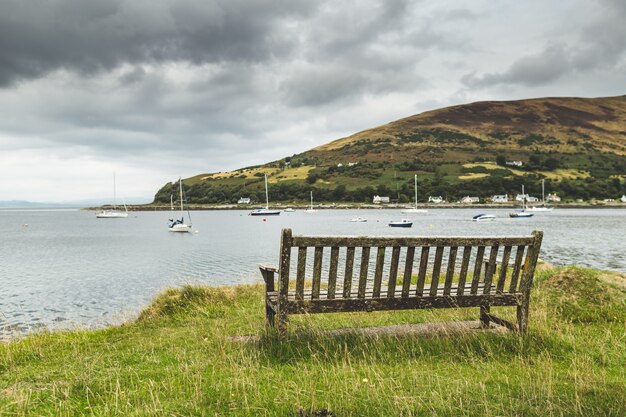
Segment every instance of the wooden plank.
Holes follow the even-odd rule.
[[[292,247],[298,247],[303,246],[310,247],[321,246],[330,247],[334,246],[345,247],[392,247],[396,246],[403,247],[420,247],[427,246],[431,247],[448,246],[490,246],[497,245],[501,246],[510,245],[530,245],[533,241],[532,236],[522,237],[405,237],[371,237],[367,236],[357,237],[335,236],[294,236],[292,239]]]
[[[521,245],[517,247],[516,255],[515,259],[509,288],[509,292],[514,293],[512,292],[517,292],[517,285],[519,276],[522,269],[522,265],[525,248],[525,246]]]
[[[390,274],[388,284],[387,297],[394,297],[395,295],[396,281],[397,283],[398,268],[400,251],[400,247],[396,246],[392,248],[392,253],[390,269]]]
[[[314,299],[319,298],[321,282],[321,276],[323,253],[323,247],[316,247],[314,255],[313,278],[312,287],[312,298]]]
[[[502,293],[504,289],[510,256],[512,248],[511,246],[505,246],[504,251],[502,257],[502,261],[500,265],[500,269],[499,276],[496,288],[497,293]]]
[[[497,265],[497,257],[499,249],[499,245],[495,245],[491,247],[489,259],[487,269],[485,276],[485,284],[483,290],[484,294],[489,294],[491,291],[491,287],[493,279]]]
[[[347,250],[346,259],[343,288],[343,297],[346,298],[350,296],[353,274],[353,269],[355,249],[354,247],[348,247]]]
[[[465,246],[463,252],[462,262],[459,277],[458,285],[457,290],[457,295],[463,295],[465,287],[466,280],[469,264],[471,254],[472,246]]]
[[[350,299],[338,299],[330,300],[326,299],[295,301],[288,301],[288,313],[293,314],[309,314],[339,312],[376,311],[395,310],[418,309],[445,308],[476,307],[486,304],[493,306],[513,306],[517,305],[521,296],[517,294],[497,294],[481,294],[477,295],[424,297],[392,298],[380,298],[372,300],[354,298]]]
[[[456,264],[456,259],[458,248],[456,247],[450,247],[448,262],[447,266],[445,282],[444,287],[444,295],[450,295],[451,288]]]
[[[296,298],[301,300],[303,298],[306,267],[307,249],[306,247],[299,247],[298,252],[297,270],[296,285]]]
[[[414,261],[415,247],[408,247],[406,256],[404,273],[403,276],[402,297],[408,297],[409,295],[412,274],[413,266]]]
[[[432,276],[430,291],[430,295],[432,296],[436,295],[437,289],[438,289],[439,279],[441,268],[443,254],[444,250],[444,246],[439,246],[436,250]]]
[[[338,266],[339,252],[339,247],[331,247],[331,252],[329,272],[328,288],[327,297],[329,299],[335,299]]]
[[[377,254],[376,266],[374,279],[373,292],[375,297],[380,296],[380,292],[384,265],[384,261],[386,248],[384,247],[378,247]]]
[[[363,247],[362,249],[360,269],[359,283],[358,292],[358,298],[364,298],[367,285],[368,272],[370,252],[370,247]]]
[[[476,295],[481,273],[485,250],[485,246],[479,246],[477,252],[475,262],[471,289],[470,293]]]
[[[426,276],[429,258],[429,253],[430,247],[423,247],[421,252],[421,256],[419,268],[418,279],[416,293],[418,296],[422,296],[423,294]]]
[[[288,293],[289,287],[290,263],[291,251],[292,244],[291,246],[292,232],[290,228],[286,228],[282,230],[281,243],[280,259],[279,268],[279,291],[281,295],[285,295]]]
[[[527,332],[528,322],[530,292],[537,262],[543,237],[543,231],[533,231],[532,235],[534,239],[533,243],[529,246],[522,274],[519,291],[522,293],[522,301],[518,307],[517,318],[520,332],[523,333]]]

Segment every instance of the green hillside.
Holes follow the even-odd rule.
[[[425,202],[429,195],[440,195],[449,201],[455,201],[467,195],[486,197],[496,194],[516,194],[523,183],[531,195],[540,196],[540,179],[546,179],[547,192],[555,192],[565,200],[618,198],[626,192],[626,96],[602,98],[548,98],[502,102],[490,101],[449,107],[404,118],[261,166],[244,168],[232,172],[203,174],[183,180],[189,202],[198,204],[235,203],[239,197],[251,197],[253,201],[264,201],[263,174],[268,174],[272,202],[308,201],[310,190],[315,191],[316,201],[338,201],[370,202],[374,194],[383,195],[402,202],[411,201],[413,194],[413,175],[418,174],[420,201]],[[167,203],[174,192],[172,183],[168,183],[157,192],[154,203]],[[506,164],[520,160],[522,166]]]

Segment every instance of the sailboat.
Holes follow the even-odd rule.
[[[305,212],[308,213],[313,213],[318,211],[313,208],[313,193],[311,190],[310,195],[311,204],[310,202],[310,208],[309,208],[303,211]]]
[[[254,216],[280,215],[281,211],[279,210],[270,210],[269,207],[268,189],[267,178],[267,174],[265,174],[265,185],[266,203],[266,207],[263,209],[256,209],[249,213],[249,215]]]
[[[96,218],[128,218],[128,211],[124,203],[124,211],[118,210],[116,204],[116,183],[115,172],[113,175],[113,209],[107,210],[103,209],[96,213]]]
[[[522,210],[517,210],[514,212],[509,213],[509,217],[514,218],[528,218],[533,216],[534,214],[526,211],[526,198],[524,190],[524,185],[522,185]]]
[[[424,214],[428,212],[428,210],[424,209],[418,209],[417,206],[417,175],[415,175],[414,178],[415,199],[415,203],[414,207],[401,210],[402,213],[409,214]]]
[[[545,205],[545,179],[541,179],[542,185],[542,201],[541,205],[528,208],[527,210],[533,212],[549,212],[553,211],[553,207],[549,207]]]
[[[179,220],[169,219],[170,222],[169,229],[170,232],[191,232],[192,228],[190,213],[188,211],[189,224],[184,223],[183,191],[182,188],[182,180],[183,179],[179,178],[180,203],[181,215],[181,219]]]

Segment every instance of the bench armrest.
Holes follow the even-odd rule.
[[[278,272],[278,268],[270,264],[260,264],[259,267],[260,270],[265,283],[266,288],[266,292],[275,292],[275,279],[274,277],[276,272]]]

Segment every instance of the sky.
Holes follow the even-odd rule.
[[[507,100],[551,96],[597,97],[626,95],[626,0],[426,1],[382,0],[337,1],[287,0],[0,0],[0,200],[24,200],[48,202],[112,199],[115,172],[118,200],[149,202],[165,182],[209,172],[226,171],[279,159],[378,125],[432,109],[482,100]]]

